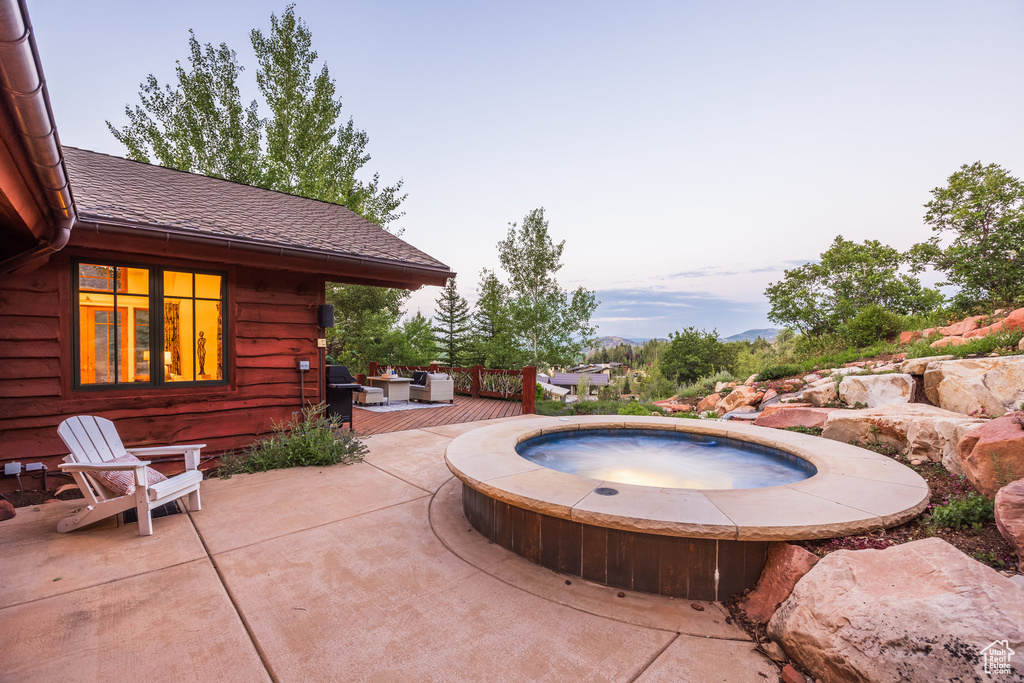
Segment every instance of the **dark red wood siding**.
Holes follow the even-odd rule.
[[[318,401],[320,356],[317,344],[316,308],[324,298],[324,276],[292,272],[203,259],[87,251],[72,249],[54,256],[43,268],[0,280],[0,461],[44,462],[53,470],[67,452],[55,431],[64,418],[80,414],[100,415],[114,421],[126,445],[137,446],[179,443],[207,443],[205,454],[243,448],[271,430],[273,423],[288,420],[302,405],[297,359],[309,359],[312,370],[305,374],[305,401]],[[212,387],[133,388],[93,391],[73,390],[71,260],[74,256],[111,259],[129,263],[220,270],[228,273],[227,346],[228,385]],[[0,490],[11,490],[13,478],[0,479]]]

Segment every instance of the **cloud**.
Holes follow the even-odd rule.
[[[616,289],[598,289],[597,296],[601,302],[592,321],[600,326],[599,335],[613,335],[636,338],[665,337],[671,332],[692,326],[710,331],[715,328],[723,337],[754,328],[771,326],[766,317],[768,306],[767,301],[749,302],[730,299],[702,291],[667,291],[651,288],[620,288]]]
[[[783,261],[779,264],[767,265],[747,269],[731,270],[726,270],[716,266],[710,266],[693,270],[681,271],[667,275],[670,278],[687,279],[713,277],[729,277],[763,273],[780,272],[809,262],[803,259],[796,259]]]

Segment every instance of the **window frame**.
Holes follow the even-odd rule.
[[[199,269],[189,266],[155,265],[138,262],[76,257],[71,260],[72,319],[71,324],[72,352],[72,390],[78,391],[164,390],[178,388],[201,388],[226,386],[230,384],[228,342],[231,332],[228,313],[229,307],[228,291],[229,273],[225,271]],[[148,296],[149,302],[150,354],[162,358],[164,331],[163,317],[164,295],[164,271],[206,275],[213,275],[221,277],[221,313],[222,337],[220,361],[223,370],[221,379],[165,381],[162,371],[154,371],[154,367],[163,369],[163,363],[156,364],[151,360],[149,381],[94,384],[83,383],[81,375],[81,341],[80,268],[81,264],[118,268],[147,269],[149,276],[149,294],[132,296]],[[153,349],[156,344],[161,350],[155,355]]]

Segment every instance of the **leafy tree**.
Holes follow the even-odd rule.
[[[470,327],[470,316],[468,302],[458,292],[455,285],[455,278],[449,278],[440,296],[436,301],[438,308],[435,315],[434,338],[441,353],[441,361],[448,366],[458,366],[464,361]]]
[[[326,301],[335,306],[335,326],[327,331],[328,351],[333,358],[346,365],[354,372],[366,371],[369,360],[376,359],[381,362],[387,362],[401,344],[400,338],[402,333],[397,327],[403,304],[409,296],[409,292],[402,290],[357,286],[347,286],[334,283],[327,283]],[[390,362],[399,362],[392,358]]]
[[[821,261],[785,271],[784,279],[770,285],[764,293],[772,306],[768,317],[777,323],[792,326],[809,337],[834,332],[868,306],[873,304],[900,314],[927,312],[942,302],[942,295],[935,290],[923,287],[915,275],[899,271],[911,261],[909,256],[875,240],[866,240],[862,245],[837,236],[828,250],[821,254]]]
[[[191,29],[189,30],[190,67],[187,71],[180,62],[176,63],[177,87],[161,86],[152,73],[140,87],[140,105],[124,107],[129,124],[118,130],[107,120],[106,125],[114,137],[128,149],[128,158],[149,163],[152,155],[160,165],[258,186],[262,179],[260,139],[261,125],[255,100],[247,107],[242,105],[237,80],[244,68],[238,64],[235,51],[222,42],[217,49],[210,44],[201,46]]]
[[[326,63],[314,77],[313,70],[317,58],[309,29],[289,4],[280,18],[272,14],[269,35],[254,28],[250,38],[258,61],[257,83],[271,116],[261,120],[256,100],[243,108],[236,79],[245,68],[238,64],[236,53],[223,43],[217,48],[201,45],[190,30],[190,70],[177,63],[177,86],[161,85],[152,73],[140,87],[140,105],[125,108],[129,123],[118,130],[107,120],[108,130],[127,148],[129,158],[149,163],[152,155],[161,165],[341,204],[384,227],[401,217],[402,182],[382,187],[377,173],[367,182],[356,177],[371,157],[365,152],[369,137],[350,120],[344,126],[338,123],[342,105]]]
[[[518,348],[514,339],[507,306],[508,289],[491,269],[483,269],[477,291],[478,295],[475,310],[472,316],[472,333],[467,347],[468,361],[491,368],[503,368],[507,369],[521,367],[526,363],[525,354]]]
[[[949,283],[962,288],[955,299],[961,307],[967,308],[974,304],[1013,305],[1024,298],[1024,183],[996,164],[983,165],[976,163],[963,166],[949,177],[947,186],[934,188],[931,192],[933,199],[926,204],[925,222],[932,227],[933,237],[926,242],[915,246],[912,251],[919,263],[931,265],[946,274]],[[945,248],[939,245],[948,232],[953,239]]]
[[[662,375],[677,384],[688,384],[721,371],[731,369],[736,357],[736,347],[720,341],[715,330],[710,333],[689,326],[681,332],[671,333],[669,342],[658,363]]]
[[[560,288],[554,276],[562,266],[560,261],[565,242],[554,244],[549,235],[543,207],[526,214],[521,227],[511,222],[506,238],[498,244],[500,262],[509,277],[507,308],[518,347],[526,352],[527,362],[541,368],[571,364],[582,358],[584,350],[592,346],[595,329],[589,321],[598,304],[593,292],[580,287],[570,294]]]
[[[429,319],[418,312],[413,316],[402,323],[402,332],[405,342],[400,352],[401,359],[394,362],[401,364],[422,366],[427,365],[434,361],[437,356],[438,348],[434,336],[434,329]]]
[[[339,124],[342,103],[326,63],[313,75],[317,57],[307,25],[295,13],[294,5],[288,5],[280,18],[272,14],[269,35],[255,28],[250,35],[258,63],[257,84],[270,115],[263,120],[257,100],[243,107],[237,82],[244,67],[238,63],[236,52],[224,44],[202,46],[191,29],[189,66],[176,65],[177,84],[160,84],[152,73],[140,87],[140,105],[125,107],[128,124],[120,128],[105,122],[112,135],[127,148],[128,158],[148,163],[153,159],[160,165],[343,205],[386,229],[404,214],[398,210],[406,195],[401,193],[402,181],[389,186],[381,185],[378,173],[365,181],[358,177],[370,158],[366,150],[369,140],[365,131],[356,128],[352,119]],[[381,289],[350,285],[330,285],[328,295],[345,313],[329,336],[334,357],[356,368],[365,369],[367,358],[382,357],[376,349],[393,349],[401,331],[396,327],[407,292],[384,293]]]

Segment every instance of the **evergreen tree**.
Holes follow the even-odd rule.
[[[436,300],[438,307],[435,317],[434,338],[441,355],[441,359],[445,365],[456,367],[465,360],[466,350],[470,328],[470,320],[469,307],[466,299],[458,294],[454,277],[448,279],[446,286],[442,291],[440,298]]]

